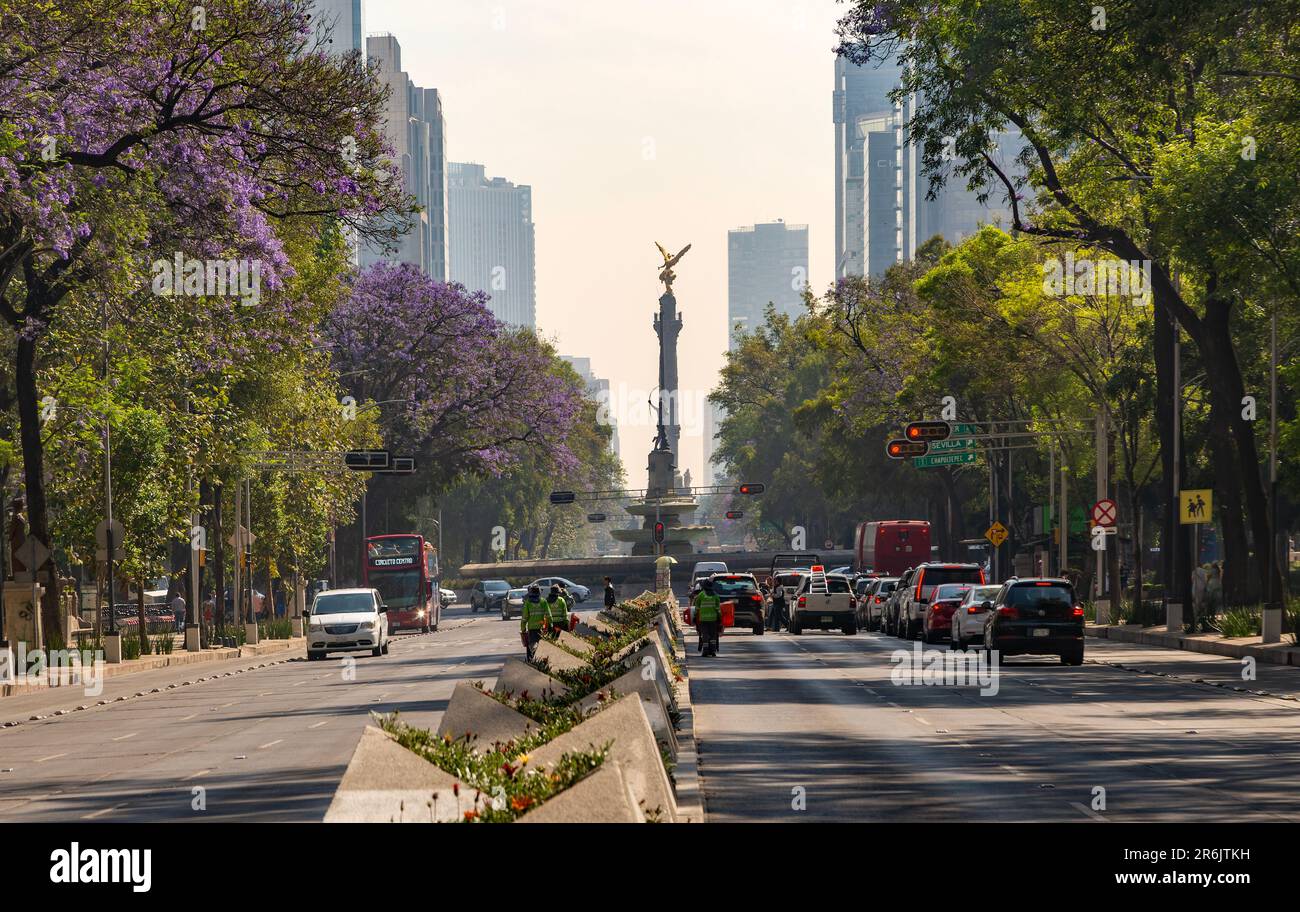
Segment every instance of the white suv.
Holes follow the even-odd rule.
[[[355,588],[330,590],[319,593],[310,608],[307,635],[307,655],[309,660],[316,660],[333,651],[353,651],[369,649],[374,657],[387,654],[389,646],[389,630],[386,605],[376,589]]]

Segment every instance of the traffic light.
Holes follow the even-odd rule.
[[[389,468],[390,462],[390,455],[388,450],[358,450],[344,452],[344,464],[348,469],[360,471],[377,471]]]
[[[665,526],[663,522],[656,522],[654,528],[654,541],[657,543],[663,543],[665,536]]]
[[[887,455],[894,459],[903,459],[926,455],[928,451],[928,443],[924,440],[917,440],[893,439],[887,443]]]
[[[916,441],[943,440],[949,437],[951,429],[947,421],[922,421],[909,423],[905,429],[905,437],[909,440]]]
[[[550,502],[553,504],[570,504],[575,502],[576,496],[575,492],[571,491],[558,491],[550,493]]]
[[[742,519],[744,515],[742,511],[727,511],[725,515],[727,520],[735,520]]]
[[[748,483],[740,485],[738,493],[745,495],[755,495],[762,494],[765,490],[765,484],[761,483]]]

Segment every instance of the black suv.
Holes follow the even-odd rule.
[[[1034,654],[1057,654],[1065,665],[1080,666],[1084,658],[1084,610],[1076,601],[1073,586],[1068,580],[1052,578],[1022,578],[1009,580],[1004,584],[993,601],[983,603],[987,612],[984,629],[984,644],[986,649],[996,649],[1003,655]]]
[[[481,581],[477,582],[471,591],[470,602],[472,612],[477,613],[480,609],[486,612],[499,611],[507,598],[511,587],[507,581],[498,579]]]

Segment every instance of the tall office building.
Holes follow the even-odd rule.
[[[947,183],[929,200],[929,178],[921,172],[921,150],[909,142],[905,127],[915,108],[915,97],[892,102],[888,95],[900,82],[900,69],[894,60],[858,66],[836,57],[833,119],[835,128],[836,276],[882,274],[890,265],[912,258],[918,247],[937,233],[953,244],[976,231],[981,224],[1008,224],[1011,216],[995,191],[986,203],[979,203],[976,193],[966,189],[965,178],[949,170]],[[1021,145],[1018,133],[998,135],[998,159],[1003,166],[1010,167]]]
[[[334,52],[342,54],[350,51],[365,52],[364,37],[366,33],[364,24],[365,16],[363,0],[313,0],[312,24],[318,37],[328,34]]]
[[[618,426],[613,412],[614,404],[610,397],[610,383],[608,379],[598,377],[591,371],[591,358],[562,355],[561,358],[572,366],[585,383],[588,398],[605,406],[605,413],[602,417],[607,419],[612,434],[610,444],[611,452],[617,457],[620,453],[618,438]]]
[[[715,465],[712,460],[718,446],[716,435],[726,417],[726,412],[722,407],[710,402],[706,402],[703,417],[704,421],[703,440],[703,460],[704,485],[709,486],[720,484],[724,478],[725,472],[721,467]]]
[[[359,254],[362,267],[381,261],[400,262],[415,265],[433,278],[443,281],[447,276],[447,232],[446,187],[447,183],[446,128],[438,89],[426,89],[414,84],[402,69],[400,42],[390,34],[369,35],[366,42],[368,64],[390,89],[384,118],[385,136],[394,153],[393,164],[403,172],[406,192],[414,197],[421,210],[412,217],[409,230],[398,240],[393,250],[385,251],[374,245],[366,245]]]
[[[531,208],[531,186],[515,184],[501,177],[486,178],[484,165],[454,162],[449,164],[448,191],[449,274],[452,281],[459,282],[472,291],[482,291],[490,295],[490,307],[499,319],[510,324],[535,328],[535,239]]]
[[[780,220],[729,230],[728,235],[728,338],[730,349],[738,332],[750,332],[763,323],[765,309],[770,302],[780,312],[794,317],[802,310],[802,295],[808,281],[809,234],[807,225],[789,225]]]

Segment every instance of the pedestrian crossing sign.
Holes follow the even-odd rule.
[[[1199,524],[1212,522],[1213,512],[1213,493],[1211,489],[1180,490],[1179,501],[1180,524]]]

